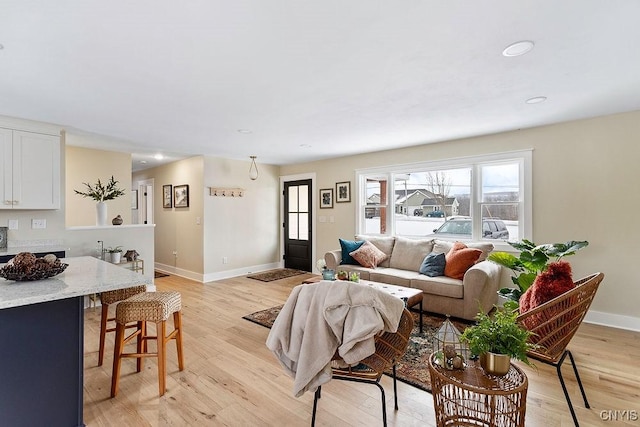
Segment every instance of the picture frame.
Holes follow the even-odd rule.
[[[336,183],[336,202],[338,203],[351,202],[350,180],[345,182],[340,182]]]
[[[333,208],[333,189],[329,188],[330,189],[319,189],[320,206],[318,206],[322,209]]]
[[[131,195],[131,209],[133,210],[137,210],[138,208],[138,190],[132,190]]]
[[[172,208],[173,206],[173,198],[172,185],[163,185],[162,187],[163,191],[162,198],[162,204],[163,208]]]
[[[174,186],[174,207],[177,208],[189,207],[189,186],[185,184],[186,185],[180,185]]]

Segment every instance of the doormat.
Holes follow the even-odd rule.
[[[432,342],[437,331],[445,320],[445,316],[432,313],[423,313],[423,332],[419,333],[419,313],[413,311],[414,325],[407,348],[406,352],[396,365],[396,375],[397,379],[427,392],[431,392],[431,385],[428,367],[428,359],[432,351]],[[268,328],[271,328],[283,305],[281,305],[242,316],[247,320]],[[458,319],[449,318],[458,330],[462,331],[474,323]],[[393,371],[389,370],[386,375],[392,376]]]
[[[255,274],[249,275],[246,277],[253,279],[259,280],[264,282],[268,282],[290,277],[302,274],[309,273],[301,270],[286,268],[282,269],[277,269]]]
[[[154,271],[154,278],[160,278],[169,276],[169,274],[163,273],[164,272]]]

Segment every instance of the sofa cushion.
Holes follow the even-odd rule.
[[[420,275],[417,271],[413,271],[391,268],[379,268],[374,270],[370,270],[369,280],[399,286],[410,287],[411,281]]]
[[[432,278],[424,275],[421,275],[416,278],[412,279],[410,285],[413,288],[419,289],[427,294],[436,295],[452,298],[461,299],[464,297],[464,289],[463,282],[460,280],[442,276]]]
[[[341,264],[360,265],[350,254],[352,252],[358,249],[365,241],[352,241],[341,239],[339,239],[341,247],[342,255]]]
[[[455,242],[450,250],[445,256],[446,262],[444,273],[445,276],[457,279],[462,280],[466,271],[477,262],[482,253],[480,249],[466,247],[466,245],[460,242]]]
[[[419,271],[422,274],[432,277],[443,276],[446,262],[445,258],[445,254],[441,253],[437,254],[432,252],[426,256],[421,265]]]
[[[388,256],[369,241],[365,241],[358,249],[349,254],[361,265],[365,267],[371,268],[375,268],[382,262],[388,258]]]
[[[425,257],[432,252],[433,246],[433,240],[417,240],[400,237],[396,237],[396,239],[390,261],[390,267],[397,269],[418,272]]]
[[[389,263],[392,252],[394,247],[395,241],[395,237],[391,236],[376,236],[360,235],[356,235],[355,238],[356,241],[369,241],[374,245],[380,250],[387,255],[387,258],[378,265],[381,267],[389,267]]]
[[[478,262],[485,260],[489,254],[494,248],[494,244],[487,242],[465,242],[466,246],[470,248],[480,249],[482,252],[478,260]],[[434,246],[433,253],[448,253],[456,242],[434,239]]]

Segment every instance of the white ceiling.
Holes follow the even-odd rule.
[[[454,139],[640,109],[640,0],[348,0],[190,0],[181,2],[173,0],[0,0],[0,105],[0,114],[52,123],[121,140],[120,149],[134,153],[136,160],[160,152],[172,158],[197,154],[242,159],[255,154],[262,163],[285,164]],[[520,40],[533,40],[536,48],[524,56],[506,57],[501,54],[507,45]],[[548,101],[530,106],[524,100],[545,95]]]

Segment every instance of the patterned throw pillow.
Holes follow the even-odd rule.
[[[361,265],[368,268],[375,268],[381,263],[386,260],[388,256],[369,241],[365,241],[358,249],[354,251],[349,254],[351,256]]]
[[[446,255],[446,263],[444,273],[445,276],[460,280],[462,280],[467,270],[477,262],[482,253],[481,249],[470,248],[460,242],[455,242],[452,247]]]

